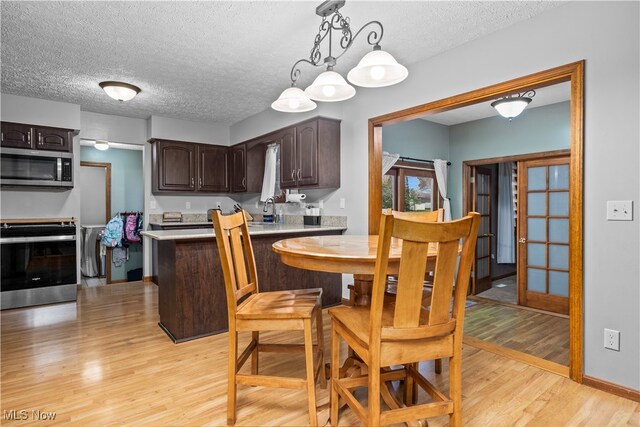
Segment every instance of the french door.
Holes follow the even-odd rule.
[[[490,169],[477,166],[473,170],[473,211],[477,212],[481,215],[478,233],[472,288],[475,295],[491,288],[491,250],[493,234],[491,228],[491,207],[492,193],[491,171]]]
[[[569,157],[561,157],[520,162],[518,174],[519,180],[518,203],[518,289],[518,304],[564,314],[569,314],[569,232],[570,228],[569,215],[570,190],[569,185]]]

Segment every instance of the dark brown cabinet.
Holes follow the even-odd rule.
[[[332,119],[318,118],[298,124],[294,127],[285,129],[280,132],[281,160],[280,164],[281,174],[281,188],[303,187],[336,188],[340,187],[340,121]]]
[[[247,192],[247,183],[246,172],[247,168],[246,157],[247,152],[246,149],[246,144],[242,143],[234,146],[230,148],[231,169],[231,192]]]
[[[157,140],[153,145],[152,155],[153,159],[153,183],[152,188],[153,192],[164,191],[195,191],[196,187],[195,183],[196,177],[196,145],[191,143],[165,140]]]
[[[172,192],[223,193],[229,192],[230,187],[229,158],[229,148],[224,146],[201,144],[179,141],[152,139],[152,165],[153,173],[152,193],[168,193]]]
[[[3,147],[22,148],[36,150],[43,150],[67,152],[72,151],[72,131],[68,129],[44,127],[25,124],[2,122],[1,126],[2,130],[1,144]]]
[[[211,192],[228,192],[230,187],[229,185],[228,156],[228,147],[197,144],[198,158],[198,191]]]

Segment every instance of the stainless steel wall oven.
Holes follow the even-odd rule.
[[[1,289],[1,308],[5,309],[67,301],[75,301],[77,284],[76,225],[70,221],[50,224],[12,224],[4,223],[0,229]]]

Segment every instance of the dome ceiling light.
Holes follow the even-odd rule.
[[[106,140],[96,140],[94,144],[94,147],[99,150],[102,151],[108,150],[109,148],[109,142]]]
[[[313,110],[316,106],[314,101],[333,102],[346,100],[354,96],[357,91],[342,76],[333,70],[339,58],[346,53],[360,33],[370,26],[378,26],[367,34],[367,42],[374,49],[360,60],[359,64],[348,73],[347,77],[350,83],[359,86],[372,88],[389,86],[403,81],[408,75],[408,70],[394,59],[392,55],[382,50],[379,44],[383,35],[383,25],[378,21],[371,21],[365,24],[354,34],[350,25],[350,19],[342,15],[338,10],[345,4],[345,0],[328,0],[316,7],[316,14],[323,17],[308,59],[301,59],[294,63],[290,73],[291,87],[282,92],[279,98],[271,104],[273,109],[284,112],[300,112]],[[302,63],[307,63],[315,67],[326,66],[326,71],[320,74],[311,85],[303,91],[295,86],[301,72],[297,65]],[[343,50],[334,57],[332,43],[334,32],[339,39],[339,47]],[[320,49],[324,39],[328,39],[328,55],[324,58]]]
[[[141,92],[141,89],[131,84],[122,82],[112,81],[105,81],[98,84],[111,98],[120,101],[128,101],[134,98],[137,94]]]
[[[523,111],[532,100],[536,93],[535,90],[530,90],[519,94],[509,95],[499,99],[491,103],[491,106],[495,108],[501,116],[509,119],[509,121],[521,114]]]

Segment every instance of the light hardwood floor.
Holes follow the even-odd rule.
[[[174,345],[158,326],[156,285],[137,282],[84,289],[79,294],[78,303],[4,311],[1,315],[1,393],[2,425],[28,425],[23,421],[7,421],[4,411],[37,410],[56,413],[55,424],[92,425],[147,425],[151,426],[224,425],[226,421],[226,375],[227,335],[223,334]],[[575,383],[566,378],[466,345],[463,354],[463,424],[471,426],[537,425],[546,427],[569,425],[639,425],[640,411],[638,403]],[[308,422],[305,391],[240,387],[238,394],[238,425],[304,425]],[[261,359],[261,372],[304,375],[303,358],[290,358],[275,354],[265,354]],[[431,363],[424,363],[420,370],[446,390],[446,362],[443,374],[436,377]],[[358,425],[357,419],[348,409],[340,415],[340,425]],[[268,333],[263,335],[279,342],[291,341],[291,334]],[[430,420],[430,426],[449,425],[447,416]],[[328,348],[329,316],[325,315],[325,339]],[[327,400],[328,392],[318,388],[319,401]],[[242,343],[247,343],[249,337],[241,337]],[[53,424],[42,422],[34,425]]]
[[[465,320],[465,336],[469,336],[548,360],[565,366],[569,366],[569,319],[551,314],[476,300],[477,304],[467,308]]]

